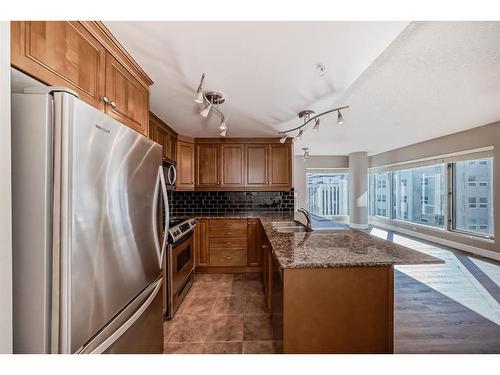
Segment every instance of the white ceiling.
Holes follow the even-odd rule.
[[[276,136],[276,132],[299,124],[296,113],[306,108],[319,112],[347,103],[352,107],[343,113],[345,121],[341,127],[335,126],[335,114],[324,118],[320,132],[307,132],[302,140],[295,143],[295,154],[301,153],[301,147],[309,147],[312,155],[338,155],[358,151],[366,151],[373,154],[500,120],[500,22],[394,22],[137,22],[113,21],[105,24],[151,77],[155,83],[151,89],[151,109],[181,134],[200,137],[217,137],[218,118],[213,114],[207,121],[198,114],[199,106],[192,100],[202,72],[206,73],[205,88],[223,92],[228,99],[221,109],[229,115],[227,136],[233,137],[254,136]],[[314,68],[319,61],[327,66],[326,74],[320,77]]]

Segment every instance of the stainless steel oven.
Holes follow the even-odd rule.
[[[172,318],[192,285],[194,277],[194,259],[193,236],[196,223],[196,219],[175,219],[170,221],[170,224],[166,262],[166,275],[167,285],[165,297],[165,315],[166,319]]]

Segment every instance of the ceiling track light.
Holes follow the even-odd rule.
[[[337,125],[342,125],[344,122],[343,116],[342,115],[340,111],[341,110],[338,110],[337,121]]]
[[[300,140],[304,133],[305,128],[307,131],[307,126],[314,121],[313,131],[319,131],[320,123],[320,118],[325,115],[330,113],[337,112],[337,125],[343,125],[344,121],[343,117],[340,111],[349,108],[349,105],[346,105],[332,109],[316,115],[314,111],[306,110],[299,112],[298,116],[303,120],[303,124],[300,125],[294,128],[279,132],[277,133],[284,136],[281,138],[282,144],[286,140],[287,134],[299,130],[299,132],[295,140]],[[306,153],[309,153],[308,149]]]
[[[195,96],[194,101],[197,103],[204,104],[204,106],[199,112],[202,117],[207,118],[211,112],[215,112],[221,119],[221,123],[219,127],[219,134],[224,137],[227,131],[227,126],[226,121],[228,117],[220,111],[219,106],[225,102],[225,98],[223,94],[219,92],[213,91],[204,91],[203,87],[205,76],[205,74],[203,73],[198,87]]]
[[[315,123],[313,127],[314,132],[315,131],[318,131],[320,126],[320,119],[318,118],[316,118]]]
[[[286,133],[280,140],[281,143],[285,143],[288,137],[288,136]]]

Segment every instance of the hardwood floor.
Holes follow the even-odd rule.
[[[370,233],[442,259],[446,263],[435,265],[403,266],[395,266],[395,353],[500,353],[500,263],[443,246],[380,229],[374,228]]]
[[[253,273],[246,274],[197,274],[192,287],[173,319],[164,323],[164,354],[182,354],[186,353],[213,354],[231,353],[238,354],[260,354],[275,353],[275,344],[273,340],[270,318],[265,300],[261,275]]]
[[[373,227],[372,234],[445,260],[445,264],[395,267],[395,306],[394,353],[500,353],[500,263],[442,246]],[[198,275],[193,286],[174,319],[165,323],[165,353],[274,353],[275,349],[267,309],[264,302],[262,283],[258,274],[224,274],[214,275]]]

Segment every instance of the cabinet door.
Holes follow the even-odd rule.
[[[271,312],[271,308],[272,278],[272,267],[271,248],[269,243],[266,240],[262,246],[263,254],[263,263],[262,261],[263,269],[263,279],[266,302],[269,309]]]
[[[261,262],[261,253],[260,228],[260,223],[258,219],[249,219],[248,222],[248,266],[259,266]]]
[[[219,155],[220,146],[215,144],[200,144],[196,146],[196,187],[205,188],[216,188],[220,186]]]
[[[267,187],[268,181],[268,170],[267,166],[268,162],[268,144],[256,144],[254,145],[250,144],[245,146],[245,157],[246,161],[245,176],[245,186],[249,188],[263,188]]]
[[[191,143],[183,141],[177,141],[177,171],[176,190],[193,190],[194,186],[194,145]]]
[[[51,21],[12,21],[11,26],[11,61],[12,65],[45,83],[52,86],[64,86],[76,91],[81,99],[91,105],[101,110],[105,109],[101,98],[104,94],[105,60],[106,52],[104,46],[97,41],[79,22]]]
[[[221,173],[221,186],[229,188],[244,188],[244,145],[240,144],[231,145],[227,144],[220,145]]]
[[[275,188],[290,189],[292,185],[292,176],[291,159],[292,155],[291,148],[291,144],[269,144],[269,161],[268,165],[269,173],[268,186],[271,188]]]
[[[208,220],[202,219],[197,221],[197,224],[195,228],[194,238],[195,256],[195,266],[209,266],[209,241]]]
[[[148,135],[149,111],[149,90],[144,86],[122,65],[108,52],[106,55],[106,80],[105,95],[109,100],[111,104],[106,105],[106,113],[122,123],[144,135]]]

